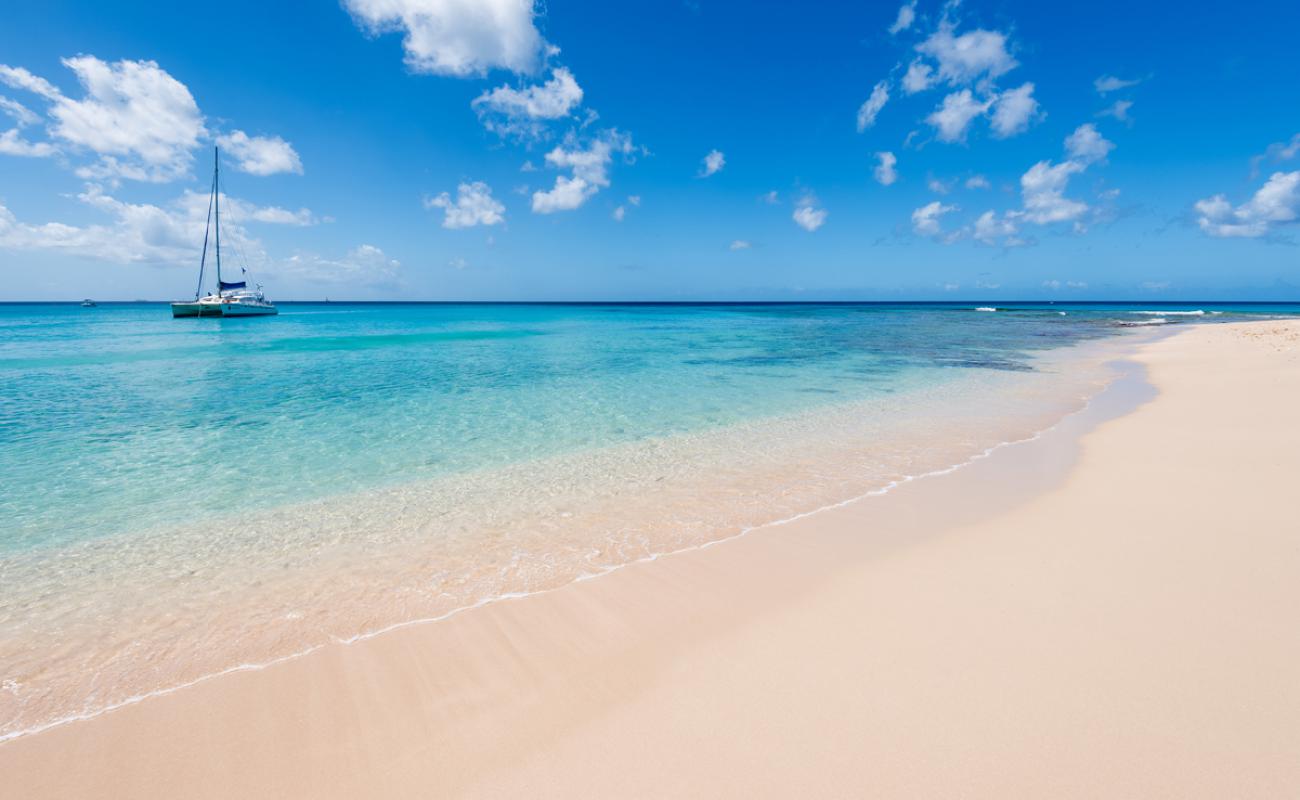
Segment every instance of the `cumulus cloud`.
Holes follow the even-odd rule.
[[[1300,216],[1300,171],[1274,172],[1247,202],[1234,207],[1222,193],[1199,201],[1194,206],[1199,227],[1208,235],[1218,237],[1258,238],[1276,233],[1278,228],[1295,223]]]
[[[918,59],[911,62],[901,81],[905,93],[910,95],[927,90],[937,82],[937,78],[932,67]]]
[[[90,184],[76,197],[79,201],[109,218],[109,222],[77,226],[56,222],[35,224],[19,221],[12,212],[0,204],[0,248],[13,250],[54,251],[111,263],[139,263],[159,265],[193,265],[207,223],[208,195],[188,191],[165,206],[127,203],[105,192],[102,186]],[[254,262],[261,263],[267,261],[260,243],[249,235],[245,225],[250,222],[299,225],[312,224],[315,218],[306,208],[293,212],[276,207],[263,207],[223,195],[223,240]]]
[[[914,210],[911,216],[913,229],[917,234],[927,236],[938,236],[942,232],[940,222],[941,217],[957,209],[955,205],[945,205],[938,201],[932,202]]]
[[[915,19],[916,0],[912,0],[902,5],[899,9],[894,23],[887,29],[892,36],[911,27]]]
[[[751,241],[736,239],[738,240],[733,240],[729,246],[729,249],[733,251],[746,250],[752,247]]]
[[[1026,83],[1019,87],[999,94],[994,101],[990,124],[996,138],[1009,138],[1027,130],[1032,121],[1040,116],[1038,103],[1033,97],[1034,83]]]
[[[1065,141],[1066,151],[1070,158],[1086,165],[1105,159],[1115,145],[1103,137],[1091,123],[1087,123],[1078,127]]]
[[[251,137],[241,130],[236,130],[231,133],[217,137],[217,143],[236,159],[236,166],[240,171],[259,176],[266,176],[281,173],[291,173],[302,174],[303,168],[299,156],[290,143],[278,136],[263,137],[259,136]]]
[[[1073,220],[1078,218],[1089,209],[1086,203],[1066,198],[1064,193],[1071,176],[1085,170],[1086,164],[1076,161],[1069,160],[1056,164],[1046,161],[1035,163],[1020,179],[1024,208],[1020,216],[1031,222],[1042,225]]]
[[[487,129],[500,135],[524,139],[540,138],[544,134],[546,122],[567,117],[581,104],[584,93],[569,69],[560,67],[553,70],[551,79],[543,83],[519,89],[503,85],[482,94],[472,101],[471,105]]]
[[[485,182],[478,181],[470,183],[463,182],[458,185],[455,200],[446,192],[425,201],[426,208],[444,210],[443,228],[458,229],[481,225],[490,226],[504,222],[505,206],[493,198],[490,187]]]
[[[894,183],[897,179],[897,173],[895,167],[898,160],[892,152],[883,151],[876,153],[878,163],[874,170],[874,176],[877,181],[884,186],[888,186]]]
[[[360,28],[372,35],[394,32],[402,32],[406,64],[411,71],[460,77],[483,75],[494,69],[504,69],[519,73],[534,73],[550,49],[535,26],[534,0],[342,0]]]
[[[626,207],[623,205],[618,205],[612,213],[612,217],[616,222],[621,222],[625,219],[626,213]]]
[[[32,92],[49,101],[49,136],[100,156],[96,164],[78,169],[79,176],[93,178],[121,178],[159,182],[185,176],[191,163],[191,152],[205,133],[202,117],[189,90],[153,61],[120,61],[110,64],[88,54],[61,61],[77,76],[85,95],[79,99],[66,96],[46,80],[18,67],[0,66],[0,80],[13,87]]]
[[[1071,178],[1106,158],[1114,145],[1099,134],[1092,124],[1079,125],[1064,141],[1067,158],[1057,164],[1047,159],[1037,162],[1022,175],[1020,180],[1022,207],[1000,215],[988,210],[976,220],[971,231],[972,238],[986,244],[1011,247],[1029,243],[1020,234],[1021,225],[1028,224],[1044,226],[1062,223],[1072,223],[1076,231],[1083,231],[1089,218],[1098,219],[1098,212],[1087,203],[1067,196],[1066,192]],[[1113,195],[1103,192],[1103,199],[1112,199]]]
[[[965,187],[969,189],[986,189],[991,188],[991,185],[987,178],[982,175],[974,175],[966,180]]]
[[[794,210],[792,218],[800,227],[809,232],[814,232],[824,224],[828,215],[827,211],[819,207],[815,199],[810,195],[801,199]]]
[[[977,101],[969,89],[963,89],[946,96],[939,107],[926,118],[927,122],[936,129],[937,137],[940,141],[949,142],[964,141],[970,122],[988,111],[992,101]]]
[[[874,86],[869,97],[860,107],[857,113],[857,131],[862,132],[874,125],[877,116],[889,99],[888,85],[886,81],[881,81]]]
[[[700,173],[700,177],[708,177],[722,170],[725,165],[725,156],[721,151],[714,149],[707,154],[702,161],[702,165]]]
[[[972,234],[974,239],[980,242],[991,245],[1001,242],[1005,246],[1014,246],[1022,242],[1016,237],[1017,227],[1011,220],[999,217],[994,211],[990,210],[980,215],[974,224]]]
[[[1126,88],[1134,86],[1141,82],[1141,79],[1126,80],[1110,75],[1097,78],[1094,82],[1094,87],[1099,94],[1103,95]]]
[[[581,177],[557,176],[555,184],[550,190],[534,192],[532,199],[532,210],[536,213],[546,214],[579,208],[587,199],[600,190]]]
[[[606,130],[583,145],[572,133],[566,141],[546,154],[546,163],[553,168],[570,170],[572,174],[557,176],[553,189],[533,192],[532,211],[545,214],[578,208],[602,188],[609,186],[608,169],[615,155],[631,158],[635,152],[631,137],[614,130]]]
[[[938,65],[937,77],[954,86],[972,83],[982,78],[996,78],[1016,67],[1018,63],[1007,50],[1007,38],[1002,32],[979,29],[956,36],[951,21],[941,21],[939,28],[916,47],[917,51],[935,60]]]
[[[0,65],[0,83],[35,94],[49,103],[47,127],[49,142],[25,142],[16,131],[0,135],[0,152],[12,155],[47,156],[57,152],[90,154],[98,160],[75,169],[79,176],[92,180],[165,182],[188,176],[195,148],[211,136],[190,90],[154,62],[125,60],[109,63],[88,54],[62,60],[76,76],[84,93],[81,98],[68,97],[48,81],[21,68]],[[302,173],[302,162],[293,147],[279,136],[253,137],[239,130],[215,138],[217,143],[234,156],[239,169],[259,176],[285,172]],[[19,128],[34,125],[41,118],[18,102],[0,97],[0,109],[17,120]]]
[[[57,151],[55,147],[47,142],[31,142],[23,139],[18,128],[13,128],[0,134],[0,154],[23,157],[46,157],[54,155]]]

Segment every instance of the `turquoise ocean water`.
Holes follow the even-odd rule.
[[[1296,313],[1300,307],[1272,305],[1005,304],[993,312],[949,304],[671,305],[332,304],[285,304],[277,318],[172,320],[165,304],[0,304],[0,737],[86,714],[244,663],[258,663],[404,621],[433,616],[505,593],[546,588],[644,555],[701,542],[963,458],[1021,430],[1000,416],[1013,407],[1031,429],[1100,385],[1086,381],[1054,396],[1062,355],[1131,330]],[[839,471],[788,469],[786,458],[843,464]],[[738,487],[762,485],[783,499],[770,508]]]

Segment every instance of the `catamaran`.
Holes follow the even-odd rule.
[[[198,282],[193,300],[171,302],[173,317],[207,317],[211,316],[232,317],[276,315],[278,311],[275,305],[265,298],[259,283],[255,292],[247,288],[247,266],[241,266],[241,276],[238,281],[228,282],[223,279],[221,271],[220,216],[219,149],[214,148],[214,169],[207,224],[205,232]],[[217,291],[203,296],[203,287],[209,238],[209,233],[214,233],[217,283]]]

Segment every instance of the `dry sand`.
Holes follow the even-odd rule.
[[[1144,346],[1134,359],[1142,366],[1084,412],[1034,442],[1008,447],[965,469],[718,545],[630,567],[610,576],[336,647],[260,671],[228,675],[95,718],[0,744],[0,793],[7,797],[793,797],[1286,797],[1300,792],[1300,322],[1198,326]]]

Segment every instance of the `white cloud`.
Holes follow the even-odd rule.
[[[91,183],[77,198],[80,202],[108,216],[110,223],[76,226],[55,222],[33,224],[21,222],[4,206],[0,205],[0,248],[15,250],[48,250],[111,263],[139,263],[163,265],[193,265],[203,240],[209,202],[206,194],[186,192],[166,206],[126,203],[105,193],[102,187]],[[250,236],[244,226],[246,222],[305,225],[315,222],[311,212],[305,209],[294,212],[274,207],[260,207],[238,199],[223,196],[223,241],[256,263],[265,262],[265,254],[259,242]]]
[[[1019,63],[1007,52],[1007,37],[1000,32],[978,29],[955,37],[953,25],[945,20],[933,34],[915,47],[917,51],[934,59],[938,64],[938,77],[955,86],[974,82],[983,77],[996,78],[1016,67]]]
[[[702,161],[702,166],[700,174],[701,177],[708,177],[722,170],[725,165],[725,156],[721,151],[714,149],[707,154]]]
[[[54,155],[58,150],[47,142],[29,142],[21,137],[19,128],[14,128],[0,134],[0,154],[23,157],[46,157]]]
[[[1043,160],[1034,164],[1020,177],[1022,208],[1006,212],[1000,217],[991,211],[985,212],[975,222],[972,233],[973,238],[986,244],[1000,244],[1004,246],[1017,246],[1029,243],[1018,235],[1021,224],[1048,225],[1072,221],[1076,231],[1083,231],[1086,217],[1093,209],[1086,203],[1065,196],[1070,178],[1105,158],[1115,145],[1102,137],[1090,123],[1078,127],[1064,142],[1068,158],[1060,163]]]
[[[304,227],[317,224],[318,220],[309,209],[303,208],[293,211],[277,206],[259,207],[222,194],[222,209],[223,229],[226,222],[250,221],[263,223]],[[186,194],[190,201],[206,202],[205,195]]]
[[[1033,165],[1021,178],[1021,187],[1024,206],[1022,216],[1029,221],[1041,225],[1078,219],[1089,209],[1086,203],[1065,198],[1064,193],[1071,175],[1084,171],[1086,165],[1076,161],[1067,161],[1057,164],[1044,160]]]
[[[551,80],[522,89],[515,89],[504,85],[483,93],[470,103],[487,129],[504,136],[512,136],[522,139],[539,138],[545,133],[544,122],[568,117],[582,101],[584,92],[568,69],[561,67],[553,70]]]
[[[1127,122],[1130,118],[1128,114],[1129,109],[1133,106],[1133,102],[1126,100],[1118,100],[1110,106],[1098,113],[1098,116],[1106,116],[1113,117],[1117,120]]]
[[[14,119],[16,124],[20,128],[35,124],[41,120],[39,116],[20,103],[4,96],[0,96],[0,111]]]
[[[799,201],[792,215],[792,219],[801,227],[808,232],[814,232],[824,224],[828,215],[827,211],[818,207],[815,198],[807,196]]]
[[[986,189],[991,188],[991,185],[987,178],[982,175],[974,175],[965,181],[965,187],[969,189]]]
[[[918,235],[937,236],[941,233],[940,218],[944,215],[956,210],[956,206],[943,204],[939,201],[934,201],[914,210],[911,216],[913,229]]]
[[[217,137],[217,144],[226,150],[237,159],[237,168],[246,173],[261,176],[266,176],[281,173],[291,173],[302,174],[303,168],[299,156],[290,143],[278,136],[265,137],[259,136],[251,137],[241,130],[236,130],[231,133]]]
[[[35,75],[24,68],[0,65],[0,81],[14,88],[33,93],[50,100],[58,100],[61,96],[61,92],[45,79]]]
[[[1264,153],[1251,159],[1251,177],[1252,181],[1258,174],[1259,168],[1266,160],[1276,163],[1290,160],[1300,154],[1300,133],[1296,133],[1288,142],[1279,142],[1270,144]]]
[[[874,86],[868,99],[862,104],[857,113],[857,131],[862,132],[874,125],[877,116],[889,99],[888,85],[886,81],[881,81]]]
[[[894,183],[897,179],[897,173],[895,169],[897,159],[892,152],[883,151],[876,153],[878,163],[874,170],[874,176],[877,181],[884,186],[888,186]]]
[[[1275,143],[1270,145],[1266,151],[1266,157],[1270,158],[1276,161],[1282,161],[1289,160],[1300,154],[1300,133],[1293,136],[1287,143]]]
[[[733,240],[729,246],[729,249],[733,251],[745,250],[749,249],[753,246],[749,241],[743,240]]]
[[[1193,206],[1198,215],[1198,225],[1206,234],[1217,237],[1232,237],[1255,238],[1273,233],[1278,227],[1296,222],[1300,217],[1300,171],[1273,173],[1261,188],[1246,202],[1234,208],[1224,195],[1220,194],[1199,201]]]
[[[911,27],[915,19],[916,0],[911,1],[902,5],[899,9],[894,23],[887,29],[892,36]]]
[[[490,226],[504,222],[505,206],[493,198],[490,187],[485,182],[477,181],[470,183],[463,182],[458,185],[455,201],[445,192],[424,202],[427,209],[439,208],[444,210],[443,228],[457,229],[481,225]]]
[[[615,153],[630,158],[635,151],[631,137],[614,130],[606,130],[583,146],[574,135],[570,135],[563,144],[548,152],[545,158],[548,165],[558,169],[570,169],[571,176],[558,175],[554,187],[550,190],[533,192],[532,211],[543,214],[576,209],[602,188],[609,186],[608,169]]]
[[[1113,143],[1105,139],[1090,122],[1078,127],[1065,141],[1066,150],[1070,158],[1085,165],[1104,160],[1114,147]]]
[[[50,96],[51,136],[96,153],[101,158],[97,164],[77,170],[82,177],[101,177],[160,182],[185,176],[191,163],[191,152],[206,132],[198,107],[187,88],[152,61],[120,61],[110,64],[90,55],[64,59],[62,63],[75,73],[86,94],[79,101],[56,92]]]
[[[1034,83],[1026,83],[1019,87],[999,94],[994,101],[991,125],[994,135],[998,138],[1009,138],[1027,130],[1032,121],[1039,117],[1039,104],[1033,97]]]
[[[627,201],[630,205],[639,207],[641,204],[641,195],[630,195],[627,197]]]
[[[312,254],[299,253],[281,261],[268,264],[267,271],[273,274],[289,274],[309,280],[314,284],[322,283],[343,284],[350,286],[392,286],[400,282],[400,262],[387,256],[381,248],[368,244],[363,244],[345,253],[344,257],[331,259]]]
[[[359,26],[372,35],[402,31],[406,64],[412,71],[461,77],[485,74],[493,69],[502,68],[518,73],[533,73],[550,50],[534,24],[535,11],[533,0],[342,0]]]
[[[974,223],[973,234],[974,239],[985,244],[996,245],[1001,239],[1004,246],[1013,246],[1023,243],[1016,237],[1017,227],[1013,221],[1004,217],[998,217],[996,213],[990,210],[983,213]]]
[[[1102,95],[1136,85],[1142,81],[1139,79],[1127,80],[1112,76],[1104,76],[1097,78],[1094,82],[1094,86],[1097,92]]]
[[[760,195],[758,199],[763,202],[770,205],[775,205],[780,203],[778,192],[775,190],[771,190],[763,195]]]
[[[946,182],[932,176],[927,178],[927,188],[932,192],[942,195],[946,195],[952,190],[953,181]]]
[[[625,219],[626,213],[626,208],[622,205],[618,205],[612,213],[612,217],[616,222],[621,222]]]
[[[932,67],[917,58],[910,64],[901,82],[905,93],[912,94],[927,90],[937,82],[937,78]]]
[[[534,192],[532,198],[532,209],[535,213],[548,214],[558,211],[575,210],[599,190],[580,177],[557,176],[554,187],[550,190]]]
[[[946,142],[955,142],[964,140],[967,129],[972,120],[986,113],[992,101],[976,101],[969,89],[963,89],[946,96],[939,107],[926,118],[927,122],[936,129],[938,140]]]

